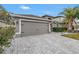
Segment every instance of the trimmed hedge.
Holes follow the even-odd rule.
[[[12,39],[15,32],[15,28],[10,26],[11,27],[6,27],[0,28],[0,53],[2,53],[3,52],[5,47],[9,47],[10,45],[11,39]]]
[[[54,32],[66,32],[67,30],[67,28],[63,27],[53,27],[52,30]]]

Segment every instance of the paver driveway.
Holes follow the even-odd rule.
[[[16,39],[12,41],[12,46],[10,48],[5,51],[5,53],[17,53],[18,54],[22,53],[25,54],[23,53],[30,54],[63,54],[70,53],[68,54],[73,53],[79,53],[79,41],[77,40],[72,39],[60,36],[60,34],[56,33],[51,33],[49,34],[39,35],[35,36],[31,36],[20,38],[16,38]]]

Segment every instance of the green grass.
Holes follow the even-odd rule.
[[[72,34],[64,34],[64,36],[70,38],[74,39],[79,40],[79,33],[74,33]]]

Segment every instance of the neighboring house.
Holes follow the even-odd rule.
[[[74,23],[72,24],[76,27],[75,30],[78,30],[79,32],[79,19],[76,18]]]
[[[1,20],[0,21],[0,27],[4,27],[9,26],[11,25],[8,25]]]
[[[53,28],[54,27],[65,27],[63,22],[65,17],[63,16],[57,16],[53,17],[55,16],[43,15],[45,16],[41,16],[48,19],[52,21],[51,27]]]
[[[63,16],[57,16],[53,17],[55,16],[43,15],[45,16],[41,16],[48,19],[52,21],[52,26],[51,24],[52,29],[54,27],[68,27],[66,26],[65,26],[64,19],[65,21],[65,17]],[[73,26],[76,27],[75,30],[79,30],[79,19],[76,18],[74,22],[73,21]]]
[[[64,21],[65,17],[63,16],[58,16],[54,17],[54,19],[52,20],[53,24],[52,23],[53,27],[65,27],[64,24],[65,24]]]
[[[6,25],[6,24],[0,21],[0,27],[5,27]]]
[[[5,23],[3,20],[0,20],[0,27],[10,27],[8,26],[16,27],[12,24],[10,24],[10,25]]]
[[[26,36],[34,35],[43,34],[51,32],[51,28],[50,23],[51,25],[51,20],[43,18],[44,17],[40,17],[32,15],[28,15],[16,14],[11,14],[12,18],[13,17],[16,27],[16,34],[19,38],[20,35],[21,37]]]

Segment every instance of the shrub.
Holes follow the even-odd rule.
[[[15,32],[15,28],[10,26],[8,27],[0,28],[0,53],[2,53],[3,52],[5,47],[9,47],[10,46],[10,42]]]
[[[67,28],[63,27],[54,27],[53,26],[52,31],[57,32],[66,32],[67,30]]]

